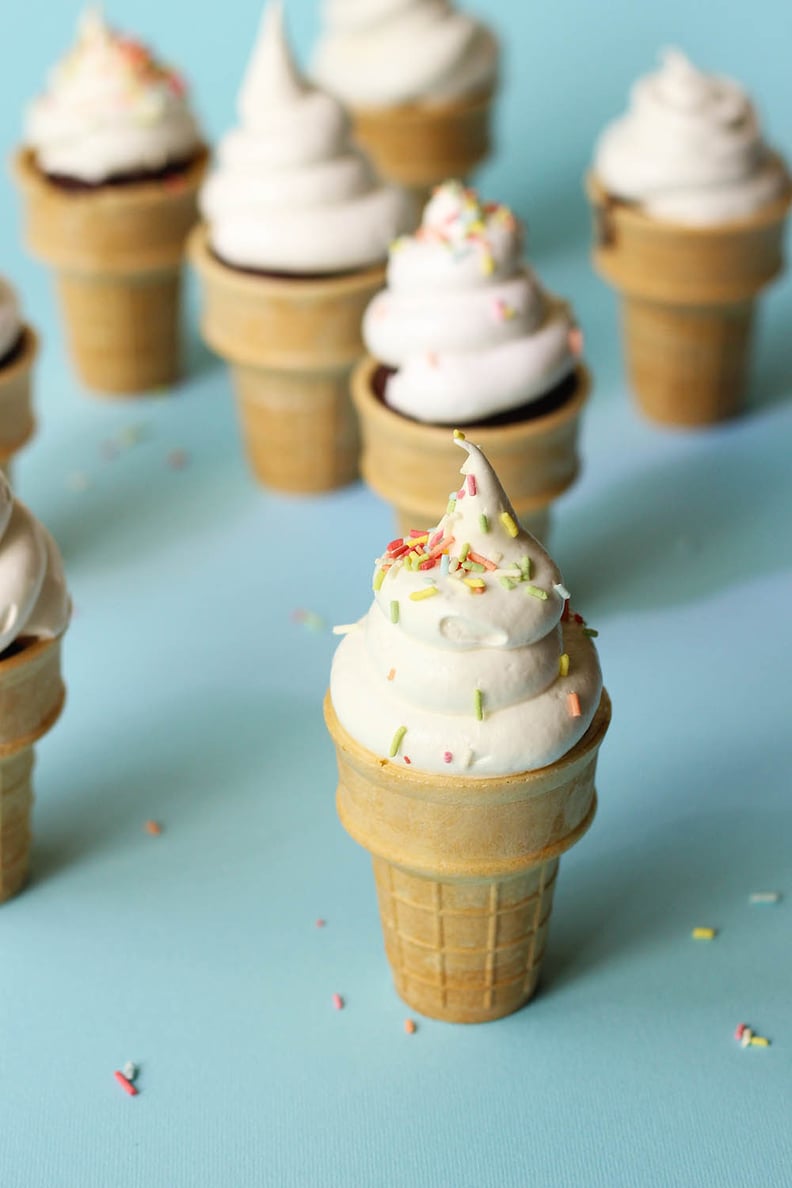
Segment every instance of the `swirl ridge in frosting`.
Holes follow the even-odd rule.
[[[217,254],[230,265],[267,271],[333,273],[369,266],[385,259],[389,243],[414,220],[413,202],[404,190],[379,183],[366,157],[352,143],[348,120],[339,101],[307,84],[300,76],[286,40],[281,3],[270,3],[264,13],[261,29],[239,97],[240,126],[228,133],[219,144],[217,168],[203,188],[199,204],[209,224],[210,241]]]
[[[331,696],[338,719],[351,736],[373,752],[430,772],[502,775],[540,768],[560,758],[584,735],[596,712],[602,689],[601,673],[591,635],[580,616],[571,613],[558,569],[541,545],[522,528],[493,470],[477,446],[457,438],[469,454],[462,468],[462,484],[436,528],[390,544],[375,566],[373,603],[367,614],[350,630],[337,649],[331,673]],[[389,753],[402,727],[406,728],[393,755]]]
[[[159,62],[143,44],[108,27],[98,10],[88,10],[81,19],[76,45],[51,73],[47,90],[29,106],[25,137],[44,172],[95,184],[126,174],[159,171],[168,165],[188,160],[200,147],[200,131],[188,103],[184,81],[177,72]]]
[[[733,80],[699,71],[678,49],[662,53],[660,69],[634,83],[627,113],[605,128],[595,150],[594,169],[603,187],[619,198],[640,203],[649,214],[682,224],[707,226],[746,218],[782,195],[790,183],[784,166],[763,140],[755,108],[745,91]]]
[[[419,231],[392,244],[385,289],[372,300],[364,315],[363,336],[368,351],[380,362],[397,371],[387,381],[384,400],[395,410],[414,419],[436,424],[470,424],[519,408],[549,392],[575,369],[580,339],[567,304],[545,293],[533,271],[522,260],[522,227],[507,206],[480,202],[475,192],[454,181],[440,186],[426,207]]]
[[[498,45],[490,30],[470,16],[456,11],[447,0],[326,0],[324,7],[325,30],[317,46],[313,64],[313,74],[321,84],[353,107],[386,107],[408,103],[452,100],[491,88],[497,76]]]
[[[65,629],[69,621],[71,606],[59,551],[48,531],[13,494],[5,477],[0,474],[0,655],[20,639],[43,639],[56,637]]]

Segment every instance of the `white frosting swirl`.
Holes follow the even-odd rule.
[[[47,91],[32,103],[28,113],[26,139],[44,172],[95,183],[138,171],[157,171],[170,163],[185,161],[200,148],[200,132],[186,99],[185,84],[179,75],[156,60],[144,45],[107,27],[98,11],[89,9],[81,19],[77,44],[51,74]]]
[[[22,503],[15,498],[4,476],[0,474],[0,655],[19,638],[52,638],[60,634],[68,624],[71,607],[59,552],[50,534]]]
[[[482,205],[473,191],[451,181],[437,189],[424,211],[422,225],[413,236],[401,238],[392,246],[388,270],[388,287],[374,298],[364,315],[363,336],[368,351],[379,361],[398,370],[388,380],[384,399],[390,406],[409,417],[436,424],[472,424],[517,408],[546,394],[574,369],[579,341],[568,307],[544,292],[532,271],[522,261],[522,228],[508,208],[494,204]]]
[[[204,185],[200,205],[209,224],[210,240],[217,254],[229,264],[272,271],[333,273],[364,267],[383,261],[392,238],[414,223],[413,201],[400,188],[379,184],[366,158],[351,142],[347,118],[338,100],[307,86],[298,74],[285,38],[281,3],[271,3],[265,12],[259,38],[240,94],[239,109],[242,125],[224,137],[218,150],[218,168]]]
[[[406,761],[421,771],[497,776],[539,768],[560,758],[585,734],[598,706],[603,685],[596,653],[582,620],[568,612],[558,569],[538,542],[518,526],[516,515],[488,462],[475,445],[461,441],[469,456],[462,468],[463,485],[440,524],[411,549],[425,568],[411,568],[410,553],[395,541],[376,563],[374,603],[365,617],[346,635],[336,652],[331,673],[331,698],[340,723],[357,741],[378,755],[388,755],[397,730],[407,727],[394,762]]]
[[[623,199],[642,203],[649,214],[681,224],[708,226],[748,217],[781,195],[790,184],[783,166],[763,141],[755,110],[744,90],[733,80],[700,72],[680,51],[668,50],[663,55],[659,71],[641,79],[633,86],[629,112],[605,129],[596,146],[594,168],[604,189]]]
[[[16,345],[22,332],[22,324],[18,300],[14,289],[4,278],[0,277],[0,364]]]
[[[491,31],[470,16],[456,12],[446,0],[325,0],[324,15],[326,28],[315,53],[313,72],[322,85],[353,107],[389,107],[412,102],[444,101],[468,96],[494,86],[498,67],[498,45]]]

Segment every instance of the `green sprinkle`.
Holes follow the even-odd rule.
[[[520,558],[518,563],[523,575],[523,580],[527,580],[531,578],[532,564],[530,556],[526,555]]]
[[[419,601],[427,599],[436,595],[440,592],[436,586],[430,586],[423,589],[410,593],[409,598],[414,601]]]
[[[451,515],[455,513],[456,498],[450,498],[447,505],[446,512],[447,515]]]
[[[482,563],[467,560],[463,562],[463,568],[470,572],[485,572],[486,568]]]
[[[464,563],[470,550],[470,544],[471,543],[467,542],[462,545],[462,548],[459,557],[460,563]]]
[[[399,602],[396,600],[392,600],[390,604],[390,614],[391,622],[395,624],[399,622],[400,613]]]
[[[526,593],[533,597],[544,601],[548,599],[548,595],[547,592],[531,584],[524,585],[524,588]]]
[[[591,638],[597,638],[599,633],[597,630],[588,627],[584,627],[583,632],[584,636]]]
[[[403,738],[407,731],[407,726],[400,726],[395,733],[392,740],[389,752],[389,757],[391,758],[395,757],[399,750]]]
[[[481,513],[479,518],[479,522],[480,530],[484,533],[489,532],[489,521],[488,517],[485,513]]]
[[[511,579],[505,576],[501,576],[499,579],[500,584],[505,588],[510,590],[515,588],[516,583]]]
[[[375,574],[373,581],[373,589],[375,592],[379,591],[382,586],[386,572],[384,569],[379,569]]]
[[[482,703],[483,695],[481,689],[474,689],[474,708],[476,719],[480,721],[483,720],[483,710]]]

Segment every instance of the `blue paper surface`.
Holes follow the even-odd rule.
[[[40,431],[17,465],[18,491],[58,538],[77,610],[64,647],[68,702],[62,721],[38,747],[33,878],[26,892],[0,909],[0,1180],[3,1188],[415,1186],[421,1188],[787,1186],[792,1180],[792,812],[789,668],[792,552],[792,285],[787,278],[763,299],[748,417],[704,434],[659,431],[639,419],[623,386],[615,298],[591,273],[582,178],[595,133],[625,105],[628,86],[672,40],[705,66],[738,76],[758,99],[770,137],[792,159],[792,84],[781,2],[593,5],[575,0],[543,5],[480,3],[508,47],[497,159],[482,173],[482,190],[529,218],[529,255],[546,283],[575,302],[596,387],[583,432],[584,474],[558,506],[551,548],[579,607],[594,626],[615,716],[599,762],[600,813],[589,835],[563,859],[541,991],[529,1008],[502,1022],[469,1028],[421,1020],[411,1037],[384,958],[368,857],[343,833],[334,813],[335,760],[320,712],[335,640],[328,625],[353,620],[368,606],[371,560],[393,534],[390,511],[360,486],[320,499],[284,499],[257,489],[242,463],[227,371],[198,341],[195,291],[190,296],[187,379],[171,396],[112,404],[87,397],[70,374],[49,274],[22,253],[18,201],[7,178],[0,188],[0,269],[15,282],[45,345],[36,376]],[[206,13],[181,1],[116,0],[109,17],[149,39],[188,74],[212,137],[227,127],[258,13],[250,0]],[[32,0],[16,12],[0,90],[0,147],[6,158],[19,137],[23,107],[72,38],[77,6]],[[288,14],[303,55],[317,24],[313,4],[292,0]],[[111,1075],[129,1059],[140,1063],[140,1096],[127,1098]],[[742,1050],[732,1035],[741,1021],[773,1039],[771,1048]],[[750,905],[756,890],[781,890],[778,905]],[[718,928],[714,942],[693,942],[695,925]],[[322,617],[324,630],[294,618],[300,608]],[[168,463],[174,449],[189,456],[181,470]]]

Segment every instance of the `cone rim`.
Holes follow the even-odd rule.
[[[24,145],[18,148],[12,157],[12,171],[22,190],[45,189],[50,193],[61,195],[66,202],[121,207],[139,203],[158,204],[162,202],[163,194],[177,198],[200,187],[209,162],[210,152],[207,145],[201,141],[193,157],[176,176],[181,183],[170,191],[166,181],[155,179],[131,182],[116,186],[109,185],[83,190],[66,190],[54,184],[38,166],[34,149]]]

